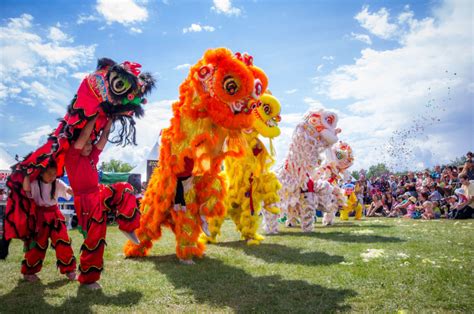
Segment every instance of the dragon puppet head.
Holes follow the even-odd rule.
[[[250,128],[253,122],[252,105],[258,101],[267,88],[268,80],[264,72],[253,64],[253,59],[250,55],[237,53],[233,54],[230,50],[223,48],[206,50],[202,59],[190,69],[190,76],[197,88],[197,92],[200,99],[200,103],[206,107],[198,109],[207,112],[210,118],[217,124],[228,129],[241,129]]]
[[[336,128],[338,120],[338,118],[336,114],[332,112],[321,109],[316,111],[312,110],[308,111],[303,117],[304,121],[303,127],[313,136],[324,142],[328,146],[330,146],[337,142],[338,138],[337,134],[341,132],[340,128]]]
[[[96,71],[86,76],[82,82],[78,90],[76,95],[68,107],[68,114],[64,119],[69,129],[68,133],[73,135],[67,136],[74,140],[80,133],[81,126],[85,125],[85,121],[98,114],[99,116],[96,123],[95,130],[97,134],[105,125],[108,119],[111,118],[121,123],[121,128],[110,142],[117,144],[136,144],[135,135],[136,131],[135,126],[134,116],[140,118],[144,113],[143,105],[147,103],[145,96],[155,87],[155,81],[153,77],[150,73],[141,73],[140,69],[141,65],[137,63],[126,61],[120,64],[108,58],[98,59],[98,63]]]
[[[352,166],[354,160],[351,147],[346,143],[341,141],[340,141],[332,147],[331,148],[331,155],[333,161],[335,162],[336,166],[340,171],[345,170]]]
[[[281,106],[277,98],[268,93],[263,94],[259,101],[255,102],[250,106],[255,117],[253,125],[253,129],[263,136],[269,138],[273,138],[279,136],[281,132],[278,124],[281,120],[280,112],[281,110]]]
[[[150,73],[141,73],[141,65],[137,63],[126,61],[120,64],[115,63],[113,60],[106,58],[99,59],[96,72],[86,77],[92,83],[96,83],[95,89],[98,89],[103,100],[103,107],[105,112],[110,115],[125,115],[141,117],[144,111],[142,107],[147,101],[145,97],[155,86],[155,81],[153,77]],[[106,80],[98,82],[99,77]]]

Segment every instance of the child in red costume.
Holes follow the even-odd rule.
[[[35,204],[36,222],[36,231],[33,237],[25,241],[26,254],[22,264],[21,272],[24,276],[25,280],[32,282],[39,279],[36,275],[41,269],[48,245],[48,239],[51,238],[52,246],[56,250],[57,265],[61,273],[66,275],[69,280],[76,280],[76,263],[71,244],[71,240],[67,232],[64,217],[58,208],[57,201],[58,197],[70,198],[72,191],[66,184],[56,178],[57,172],[57,166],[52,162],[39,176],[36,180],[30,182],[29,176],[25,176],[23,183],[23,188],[27,196],[33,200]]]
[[[80,136],[67,153],[65,160],[65,166],[74,194],[74,202],[78,219],[78,227],[85,239],[81,249],[79,282],[91,289],[100,289],[98,282],[103,266],[103,256],[105,245],[107,213],[114,210],[117,216],[116,220],[119,225],[119,229],[125,233],[128,237],[137,242],[134,230],[139,227],[140,215],[132,186],[127,183],[118,183],[110,185],[100,185],[96,166],[99,160],[99,156],[106,144],[112,123],[112,118],[108,121],[97,143],[93,145],[90,136],[94,126],[96,118],[92,118],[82,130]]]

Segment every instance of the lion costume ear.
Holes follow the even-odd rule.
[[[111,59],[107,58],[100,58],[102,59],[98,59],[97,68],[96,70],[101,70],[106,68],[109,67],[116,65],[116,62]]]

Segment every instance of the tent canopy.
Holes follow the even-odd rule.
[[[0,170],[10,170],[11,166],[13,166],[16,162],[14,158],[6,151],[1,147],[0,148]]]

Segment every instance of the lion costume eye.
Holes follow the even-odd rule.
[[[270,115],[271,113],[271,108],[269,104],[264,104],[263,107],[263,109],[266,115]]]
[[[309,121],[309,123],[313,125],[317,125],[318,123],[318,118],[314,116],[310,117],[308,121]]]
[[[223,87],[226,93],[230,95],[234,95],[238,92],[239,88],[239,86],[237,82],[232,76],[227,76],[229,77],[224,78]]]
[[[328,116],[327,115],[326,120],[329,125],[332,125],[334,121],[334,116],[330,115],[331,116]]]
[[[212,76],[213,72],[213,66],[209,64],[209,65],[202,66],[199,70],[198,73],[199,80],[204,81],[208,79]]]
[[[113,93],[117,95],[122,95],[128,92],[131,87],[130,81],[129,83],[128,80],[124,79],[114,72],[112,72],[110,76],[110,86],[112,90]]]
[[[255,99],[257,99],[261,96],[263,88],[263,85],[260,79],[255,79],[254,84],[254,89],[252,93],[252,97]]]

